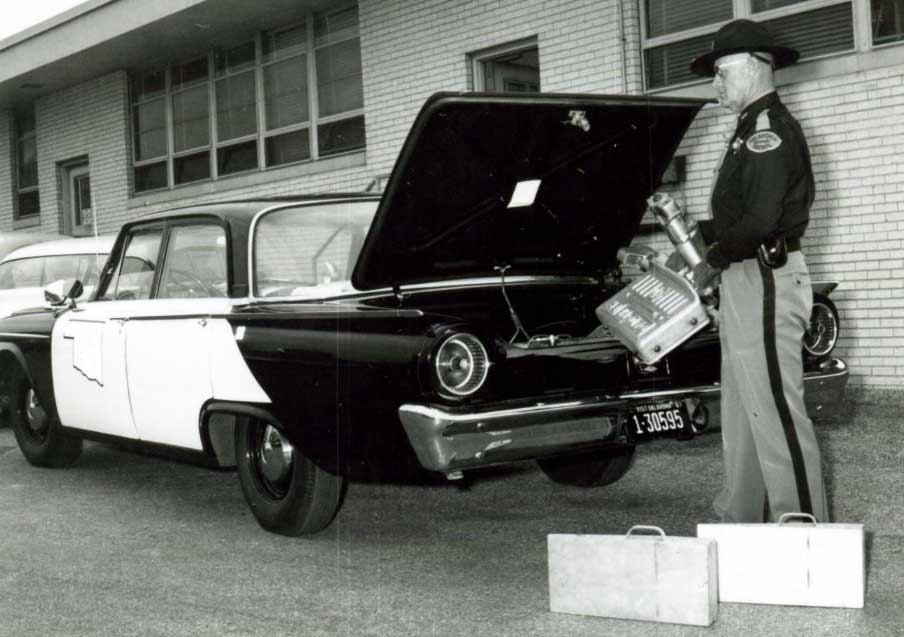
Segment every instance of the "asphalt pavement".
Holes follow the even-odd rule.
[[[710,505],[722,477],[719,434],[702,435],[691,442],[661,441],[640,449],[634,467],[620,482],[605,488],[584,490],[553,485],[530,462],[476,475],[468,487],[353,484],[335,524],[311,538],[285,538],[262,531],[244,505],[236,476],[90,443],[76,467],[64,470],[36,469],[25,462],[9,429],[0,429],[0,635],[412,635],[423,636],[518,635],[580,636],[587,635],[901,635],[904,624],[904,493],[904,422],[902,405],[869,400],[818,417],[818,431],[826,459],[830,500],[836,521],[864,523],[867,533],[867,598],[864,610],[852,610],[720,604],[718,621],[708,629],[557,614],[548,611],[546,540],[547,533],[623,533],[633,524],[654,524],[674,535],[694,535],[697,522],[714,520]]]

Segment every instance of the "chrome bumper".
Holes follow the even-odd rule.
[[[466,411],[420,404],[404,404],[399,409],[400,418],[420,463],[425,469],[443,472],[449,472],[489,465],[622,444],[619,418],[634,403],[670,397],[699,398],[710,406],[710,413],[719,414],[712,404],[719,399],[720,385],[714,384],[652,391],[634,391],[616,395],[597,395],[569,401],[541,402],[525,406]],[[846,365],[841,360],[833,359],[823,365],[820,370],[804,374],[807,407],[812,412],[841,400],[848,376]]]

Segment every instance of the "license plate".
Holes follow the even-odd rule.
[[[654,402],[640,404],[633,407],[627,414],[626,429],[631,438],[638,440],[667,437],[673,437],[693,434],[686,406],[682,400],[662,400]]]

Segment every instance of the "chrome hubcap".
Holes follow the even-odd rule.
[[[33,389],[29,389],[26,395],[25,408],[25,419],[30,429],[37,433],[42,433],[46,431],[47,427],[47,418],[46,413],[40,403]]]
[[[266,480],[272,483],[279,483],[285,481],[290,476],[294,451],[292,444],[273,426],[267,424],[259,451],[259,464],[261,473]]]

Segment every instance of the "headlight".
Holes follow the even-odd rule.
[[[478,338],[471,334],[465,333],[455,333],[445,338],[436,353],[435,362],[436,375],[440,385],[443,390],[456,396],[468,396],[477,391],[485,382],[490,364],[486,350]]]

